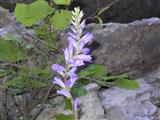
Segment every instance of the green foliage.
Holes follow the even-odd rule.
[[[27,88],[38,89],[42,88],[47,86],[47,84],[41,81],[37,80],[33,80],[23,76],[18,76],[20,77],[17,77],[11,80],[6,81],[4,85],[4,86],[9,87],[11,87],[17,89],[22,89],[23,90]]]
[[[70,99],[64,98],[65,106],[64,110],[72,110],[72,104]]]
[[[24,60],[26,60],[28,58],[27,55],[27,50],[22,47],[18,46],[17,45],[14,41],[7,41],[0,38],[0,61],[13,62],[11,63],[18,62]]]
[[[69,5],[71,1],[72,0],[51,0],[54,2],[58,5]]]
[[[107,69],[102,65],[94,64],[92,64],[82,70],[77,74],[80,76],[84,76],[96,78],[100,78],[107,75]]]
[[[39,1],[36,1],[31,4],[27,5],[28,4],[18,3],[16,6],[15,10],[15,14],[17,21],[21,22],[24,26],[29,26],[27,27],[31,26],[41,20],[42,20],[48,15],[54,12],[54,9],[50,7],[46,1],[42,0],[37,0]]]
[[[139,88],[139,87],[138,83],[132,80],[129,80],[128,76],[127,74],[123,74],[118,76],[109,76],[107,75],[108,71],[106,69],[103,65],[92,64],[90,65],[84,69],[79,72],[78,75],[81,77],[79,78],[84,78],[80,80],[82,80],[86,82],[86,80],[85,79],[90,80],[90,81],[98,83],[100,86],[104,86],[108,84],[110,85],[114,85],[120,87],[120,88],[131,89],[135,89]]]
[[[48,80],[51,76],[51,71],[47,69],[42,70],[38,68],[34,67],[22,66],[20,66],[17,71],[18,73],[17,77],[11,79],[6,81],[3,85],[5,88],[13,88],[14,90],[13,94],[15,95],[18,94],[23,93],[25,90],[32,89],[32,90],[37,89],[43,88],[48,86],[47,82],[49,81],[44,81],[45,79]],[[0,74],[4,72],[3,71],[9,72],[13,74],[13,75],[16,73],[9,70],[2,70],[1,69]],[[3,74],[7,75],[6,73]]]
[[[0,78],[5,76],[9,74],[11,72],[8,70],[0,69]]]
[[[54,27],[56,29],[62,29],[67,27],[70,23],[72,16],[72,12],[67,10],[59,10],[61,11],[56,11],[54,15],[53,15],[51,19],[51,23]]]
[[[73,120],[73,116],[71,115],[67,115],[59,114],[57,115],[56,116],[56,120]]]
[[[121,88],[130,89],[128,90],[132,89],[130,90],[135,89],[139,88],[139,84],[136,82],[135,81],[124,78],[123,79],[119,79],[115,81],[115,85]]]
[[[74,95],[75,97],[79,97],[84,95],[88,93],[87,92],[84,86],[85,85],[79,84],[81,85],[74,86],[71,91]]]

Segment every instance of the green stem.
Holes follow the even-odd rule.
[[[74,105],[74,100],[75,99],[71,98],[72,107],[73,115],[73,120],[76,120],[77,114],[76,116],[76,111]]]

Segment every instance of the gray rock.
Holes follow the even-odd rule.
[[[105,90],[99,92],[99,96],[102,102],[104,109],[105,109],[106,117],[107,120],[155,120],[154,117],[157,111],[157,109],[155,105],[151,103],[150,99],[151,97],[151,93],[150,95],[151,89],[150,85],[145,82],[144,79],[138,79],[137,82],[138,82],[140,86],[141,87],[135,90],[128,90],[122,89],[115,87]]]
[[[89,83],[91,84],[86,85],[85,88],[88,92],[97,91],[101,88],[100,87],[98,84],[94,83]]]
[[[93,43],[93,55],[96,57],[95,62],[100,64],[104,64],[112,74],[118,74],[128,72],[133,78],[142,76],[147,72],[158,67],[155,65],[160,63],[160,37],[158,34],[160,33],[159,28],[160,30],[160,19],[158,18],[149,18],[151,19],[147,19],[140,21],[136,21],[132,23],[128,24],[124,24],[110,23],[104,25],[100,29],[100,26],[98,25],[93,24],[88,26],[88,30],[90,30],[94,35],[95,39]]]
[[[98,97],[97,92],[91,92],[87,94],[88,95],[82,96],[79,98],[80,109],[79,120],[105,120],[104,110],[102,106],[99,98]]]

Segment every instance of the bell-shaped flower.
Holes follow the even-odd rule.
[[[54,82],[53,83],[58,85],[63,88],[67,88],[66,87],[63,81],[59,78],[55,77],[54,80]]]
[[[77,74],[75,73],[77,69],[77,67],[72,67],[74,68],[71,68],[67,74],[70,76],[68,77],[77,77]]]
[[[73,77],[69,79],[70,83],[69,88],[72,88],[74,84],[78,78],[79,77]]]
[[[71,59],[74,53],[74,49],[72,44],[70,43],[68,45],[69,59],[70,57]]]
[[[68,39],[71,44],[77,49],[79,48],[78,42],[74,39],[75,38],[70,37]]]
[[[67,62],[69,60],[70,56],[68,48],[66,48],[65,50],[64,48],[64,53],[65,61]]]
[[[57,93],[62,95],[68,98],[69,100],[71,97],[71,96],[70,92],[65,89],[60,89],[62,90],[57,90]]]
[[[79,67],[84,65],[84,61],[83,60],[75,59],[71,59],[70,58],[69,63],[72,67]]]
[[[90,50],[89,48],[83,48],[82,51],[83,54],[89,54]]]
[[[81,41],[84,41],[85,43],[86,44],[92,40],[93,38],[93,34],[89,33],[85,34],[81,39]]]
[[[87,62],[91,62],[92,58],[90,55],[80,54],[81,55],[77,55],[77,58]]]
[[[53,64],[51,68],[53,69],[51,70],[57,71],[55,72],[62,73],[63,72],[65,68],[62,66],[58,64]]]

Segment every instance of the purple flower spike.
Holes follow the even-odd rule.
[[[52,66],[52,70],[53,70],[59,73],[64,71],[64,67],[58,64],[53,64]]]
[[[62,90],[57,90],[57,93],[62,95],[68,98],[69,100],[71,97],[71,96],[70,92],[64,89],[60,89]]]
[[[72,10],[73,16],[71,22],[72,25],[70,26],[71,30],[72,31],[68,32],[68,40],[69,42],[67,48],[64,49],[65,64],[66,64],[64,69],[64,67],[57,64],[52,65],[52,69],[57,72],[61,75],[61,78],[55,77],[54,79],[54,83],[60,86],[62,88],[56,92],[70,99],[70,97],[72,101],[74,97],[73,95],[72,97],[71,90],[75,83],[78,79],[78,75],[76,74],[77,68],[78,67],[85,65],[85,62],[91,62],[92,58],[90,54],[89,56],[90,49],[89,48],[85,48],[85,45],[93,39],[93,35],[91,33],[83,34],[83,30],[85,27],[85,20],[82,21],[83,13],[79,8],[75,8],[73,12]],[[78,99],[74,99],[72,102],[75,110],[76,112],[78,105]],[[63,80],[61,79],[62,77],[63,79]]]
[[[54,80],[54,84],[56,84],[63,88],[67,88],[66,87],[63,81],[59,78],[55,77]]]
[[[77,110],[78,106],[78,99],[75,99],[74,102],[74,106],[75,112]]]

